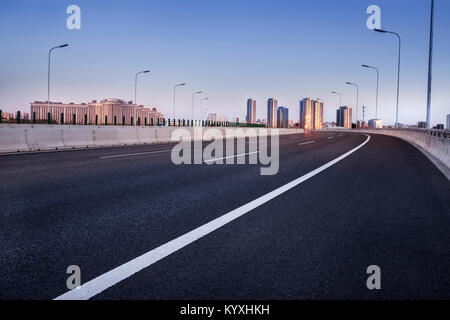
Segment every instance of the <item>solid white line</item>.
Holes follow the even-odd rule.
[[[255,151],[257,152],[253,152],[237,155],[231,156],[219,158],[207,160],[204,161],[204,163],[215,162],[215,161],[227,159],[240,157],[243,156],[249,155],[257,153],[259,153],[259,151]]]
[[[265,195],[242,206],[183,235],[130,261],[123,264],[87,282],[78,288],[67,292],[54,299],[56,300],[87,300],[99,294],[105,290],[126,279],[133,275],[183,248],[244,215],[249,212],[288,191],[327,169],[341,161],[360,149],[370,141],[370,136],[366,134],[367,138],[362,144],[332,161],[289,183]]]
[[[171,150],[162,150],[160,151],[155,151],[147,152],[137,153],[125,154],[115,155],[99,157],[101,159],[106,159],[113,158],[124,157],[140,155],[154,154],[159,153],[164,153],[173,151]]]
[[[300,146],[305,145],[315,143],[315,141],[310,141],[308,142],[301,143],[299,144]]]
[[[333,136],[329,137],[326,139],[333,139],[335,137]]]

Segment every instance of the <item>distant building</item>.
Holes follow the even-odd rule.
[[[248,99],[247,104],[247,111],[246,122],[249,124],[255,124],[256,122],[256,101],[252,99]]]
[[[351,129],[352,127],[352,108],[346,106],[342,106],[337,111],[337,119],[336,124],[339,128],[340,127]]]
[[[307,130],[317,130],[323,128],[323,102],[313,100],[309,98],[306,98],[300,101],[300,128]]]
[[[207,118],[208,121],[218,121],[218,119],[217,114],[209,114]]]
[[[368,124],[370,128],[375,129],[382,129],[383,127],[382,120],[380,119],[372,119],[370,120],[369,120]]]
[[[272,98],[269,98],[267,104],[267,122],[266,127],[271,128],[276,128],[277,126],[277,112],[278,102],[276,99]]]
[[[314,127],[314,120],[313,122],[314,115],[313,117],[314,109],[313,100],[309,98],[307,98],[300,101],[300,128],[302,128],[306,130],[312,130]]]
[[[450,130],[450,114],[448,114],[446,118],[446,129]]]
[[[444,130],[444,124],[437,124],[435,128],[435,129],[440,130]]]
[[[2,119],[9,120],[14,120],[16,116],[14,113],[2,112]]]
[[[323,127],[323,103],[317,100],[315,101],[314,101],[313,120],[314,129],[317,130],[322,129]]]
[[[418,122],[417,127],[420,128],[425,128],[427,127],[427,123],[423,121],[419,121],[421,122]]]
[[[157,108],[150,109],[141,105],[137,106],[131,102],[125,102],[119,99],[106,99],[99,102],[95,100],[87,104],[85,103],[78,104],[72,103],[66,104],[59,102],[50,102],[50,111],[51,119],[61,125],[61,120],[63,120],[63,124],[71,124],[75,118],[75,124],[84,124],[86,119],[88,124],[95,124],[102,125],[107,124],[128,125],[132,123],[137,123],[134,119],[136,112],[136,118],[140,120],[141,125],[150,124],[153,118],[153,123],[156,124],[158,119],[162,120],[164,116],[155,109]],[[31,105],[31,116],[34,116],[37,121],[47,120],[48,107],[47,102],[34,101]]]
[[[277,127],[280,128],[288,128],[289,126],[289,112],[288,108],[281,106],[279,106],[277,112]]]
[[[365,128],[366,126],[366,125],[365,121],[359,120],[358,119],[356,126],[357,124],[357,128]]]
[[[233,119],[233,123],[239,123],[239,117],[234,117]]]

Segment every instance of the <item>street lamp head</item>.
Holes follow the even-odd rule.
[[[375,32],[386,33],[386,31],[382,29],[379,29],[375,28],[374,30]]]
[[[143,71],[143,73],[149,73],[150,71],[151,70],[147,70]]]
[[[370,68],[368,67],[370,66],[363,64],[361,66],[366,68]]]
[[[350,82],[346,82],[347,83],[345,84],[352,85],[354,84]]]
[[[70,45],[68,44],[64,44],[60,46],[57,48],[62,48],[67,47]]]
[[[186,84],[187,83],[183,83],[179,84],[179,86],[185,86]]]
[[[203,91],[199,91],[194,94],[201,94],[202,92]]]
[[[333,94],[337,94],[337,92],[335,91],[330,92]]]

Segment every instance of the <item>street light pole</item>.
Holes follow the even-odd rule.
[[[357,91],[356,102],[356,123],[357,125],[358,117],[359,101],[359,88],[358,84],[353,83],[349,82],[346,82],[346,84],[356,87]]]
[[[194,96],[198,94],[200,94],[203,92],[201,91],[197,91],[199,92],[194,92],[192,95],[192,116],[191,120],[195,119],[194,118]]]
[[[427,109],[426,120],[427,128],[430,129],[431,127],[431,106],[432,84],[432,69],[433,47],[433,35],[434,29],[433,31],[434,25],[434,0],[431,0],[431,12],[430,31],[429,56],[428,77],[427,101]]]
[[[203,102],[207,100],[210,100],[210,98],[208,97],[206,98],[201,99],[201,108],[203,112],[203,116],[202,114],[203,119],[201,120],[206,120],[205,117],[205,113],[208,109],[206,108],[204,111],[203,108]]]
[[[333,94],[339,95],[339,104],[340,104],[338,108],[342,107],[342,97],[341,93],[334,91],[330,92]]]
[[[379,88],[379,70],[378,68],[363,64],[362,67],[367,68],[373,69],[376,70],[377,74],[377,78],[376,95],[376,108],[375,119],[378,119],[378,106]]]
[[[144,70],[146,71],[141,71],[137,73],[136,72],[135,79],[135,97],[134,104],[135,102],[134,117],[134,121],[135,127],[137,124],[137,118],[136,120],[137,112],[137,79],[139,74],[149,73],[151,71],[149,70]]]
[[[62,44],[64,45],[57,46],[50,49],[48,55],[48,97],[47,101],[48,109],[48,124],[52,123],[51,122],[50,109],[50,76],[51,58],[51,53],[54,49],[63,48],[69,46],[68,44]]]
[[[176,88],[180,86],[184,86],[187,84],[185,83],[180,83],[182,84],[178,84],[174,86],[173,104],[173,117],[175,120],[176,112]]]
[[[398,53],[398,65],[397,84],[397,93],[396,112],[396,123],[395,125],[396,129],[398,125],[399,105],[399,91],[400,79],[401,59],[401,38],[399,34],[394,32],[380,29],[374,29],[374,31],[382,33],[387,33],[395,35],[398,39],[399,48]]]

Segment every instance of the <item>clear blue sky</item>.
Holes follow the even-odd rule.
[[[68,42],[71,47],[54,51],[52,63],[52,100],[67,102],[83,102],[110,97],[132,100],[134,95],[134,73],[148,67],[153,71],[140,79],[137,102],[156,107],[171,117],[173,84],[187,82],[187,86],[179,89],[177,108],[180,116],[190,116],[191,92],[204,90],[211,101],[205,104],[210,111],[229,118],[234,116],[245,117],[247,97],[257,99],[257,118],[265,118],[267,98],[274,97],[290,109],[290,119],[298,120],[298,100],[305,97],[322,98],[325,102],[325,120],[334,120],[338,98],[329,92],[335,90],[342,92],[344,105],[355,106],[355,90],[343,83],[347,81],[358,82],[361,88],[359,104],[367,106],[367,117],[374,117],[375,93],[375,73],[360,67],[362,63],[379,66],[381,72],[380,113],[385,123],[394,123],[397,42],[394,37],[369,31],[366,26],[366,8],[372,4],[380,5],[382,12],[382,27],[396,31],[403,36],[403,46],[400,109],[400,122],[411,123],[425,120],[430,0],[341,0],[291,0],[210,0],[174,1],[129,0],[125,1],[77,0],[1,0],[0,5],[0,107],[6,111],[29,110],[29,102],[47,99],[47,52],[50,47]],[[436,21],[432,123],[444,123],[446,114],[450,113],[450,0],[436,0]],[[66,7],[72,4],[80,5],[82,14],[82,30],[66,29]]]

